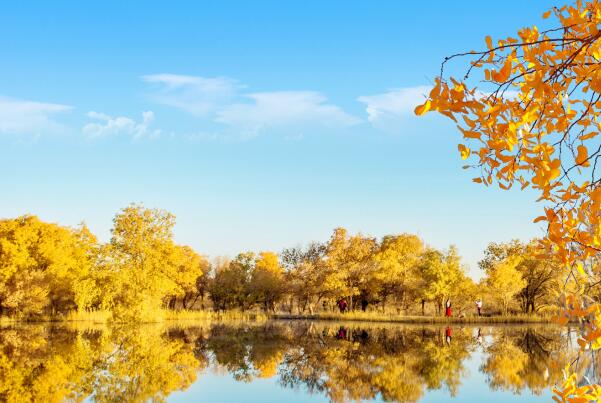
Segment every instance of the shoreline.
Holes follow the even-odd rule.
[[[235,311],[220,312],[206,311],[174,311],[160,316],[159,320],[153,321],[135,322],[113,322],[107,313],[99,314],[89,313],[91,314],[68,315],[61,317],[45,317],[25,319],[19,319],[7,317],[0,317],[0,325],[24,323],[34,324],[53,323],[70,323],[122,324],[136,324],[196,322],[236,322],[245,323],[264,322],[272,320],[278,321],[360,322],[381,323],[416,324],[432,325],[458,324],[538,324],[559,325],[552,316],[514,315],[500,316],[473,316],[455,317],[410,315],[404,316],[393,314],[386,314],[366,312],[333,313],[295,314],[281,313],[267,314],[263,312],[255,312],[249,311],[245,312]]]
[[[519,324],[557,324],[552,317],[532,316],[528,315],[477,317],[450,317],[450,318],[439,316],[405,316],[378,314],[380,315],[367,314],[357,312],[355,313],[335,314],[329,313],[320,313],[309,315],[287,314],[276,314],[270,315],[270,319],[281,320],[300,320],[323,321],[339,321],[344,322],[349,321],[383,323],[416,324]]]

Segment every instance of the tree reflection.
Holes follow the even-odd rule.
[[[559,363],[551,357],[552,352],[562,350],[562,344],[567,341],[560,336],[559,329],[548,328],[506,329],[493,329],[492,342],[485,349],[489,356],[480,369],[486,374],[489,385],[493,389],[509,390],[517,394],[526,388],[539,395],[546,389],[560,380],[562,376],[562,370],[565,363]]]
[[[188,345],[181,340],[164,337],[160,329],[149,326],[141,328],[116,328],[109,330],[75,330],[63,327],[27,326],[0,330],[0,400],[12,402],[34,401],[59,402],[67,399],[79,401],[88,396],[97,401],[163,401],[170,392],[188,387],[195,379],[200,362],[193,353],[193,345]]]
[[[554,355],[553,351],[568,351],[569,339],[556,328],[475,328],[420,326],[375,326],[304,323],[272,323],[240,326],[214,325],[192,326],[159,326],[76,328],[61,326],[14,326],[0,329],[0,401],[34,401],[57,402],[65,400],[124,401],[164,401],[171,392],[187,389],[204,369],[229,374],[238,381],[250,382],[258,378],[274,378],[281,387],[304,389],[307,393],[321,393],[334,402],[367,400],[377,398],[387,401],[417,402],[429,390],[445,389],[452,396],[456,396],[469,374],[464,364],[476,350],[484,352],[481,368],[491,389],[520,393],[526,389],[538,394],[561,379],[561,369],[569,358],[566,354]]]

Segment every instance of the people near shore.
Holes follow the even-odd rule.
[[[475,305],[476,303],[477,312],[479,317],[483,315],[481,315],[482,307],[482,301],[481,299],[477,299]]]
[[[478,328],[478,331],[476,339],[477,343],[477,344],[482,345],[483,339],[481,332],[481,328]]]
[[[338,302],[337,304],[340,311],[340,313],[344,313],[347,309],[348,305],[345,299],[343,298],[341,298]]]
[[[445,316],[447,317],[451,317],[452,315],[452,311],[450,299],[449,298],[446,302]]]
[[[446,330],[445,331],[445,340],[448,346],[449,345],[451,344],[452,336],[452,330],[450,326],[447,326]]]

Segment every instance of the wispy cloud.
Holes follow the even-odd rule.
[[[260,129],[262,128],[282,126],[290,124],[298,124],[321,125],[334,127],[349,126],[359,123],[360,119],[345,112],[339,107],[326,102],[327,98],[318,92],[308,91],[283,91],[281,92],[266,92],[250,94],[244,96],[252,102],[226,105],[217,111],[215,121],[230,125]]]
[[[0,97],[0,133],[5,134],[27,134],[38,135],[46,133],[57,132],[64,130],[64,126],[54,120],[54,116],[72,110],[70,106],[58,104],[37,102],[24,100],[20,100],[6,97]]]
[[[123,116],[113,117],[106,114],[93,111],[89,111],[86,116],[96,121],[86,124],[83,128],[83,133],[89,137],[93,138],[121,134],[131,135],[135,139],[147,137],[153,138],[159,136],[161,132],[159,129],[151,129],[150,126],[155,117],[153,111],[146,111],[142,113],[142,121],[138,122],[131,118]]]
[[[428,86],[411,87],[394,89],[383,93],[366,96],[361,96],[357,98],[358,101],[365,104],[369,122],[376,127],[383,129],[390,129],[396,127],[406,119],[412,116],[415,107],[423,102],[432,88]]]
[[[156,74],[152,75],[146,75],[141,77],[143,81],[155,85],[151,97],[152,100],[158,103],[178,108],[196,116],[207,116],[216,110],[219,106],[229,102],[235,97],[237,92],[241,87],[236,80],[222,77],[208,78],[192,76],[169,74]]]
[[[351,126],[361,122],[359,118],[345,112],[341,107],[327,102],[327,98],[321,93],[313,91],[283,91],[244,93],[244,87],[235,80],[221,77],[215,78],[169,74],[143,75],[143,81],[160,85],[150,97],[156,102],[178,108],[196,116],[206,118],[209,122],[220,124],[236,130],[244,136],[253,136],[264,130],[276,128],[288,134],[286,129],[294,126],[294,130],[298,132],[298,126],[312,127],[321,126],[330,128]]]

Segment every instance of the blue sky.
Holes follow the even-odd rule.
[[[5,2],[0,5],[0,162],[2,173],[0,217],[12,217],[28,213],[71,226],[84,220],[103,241],[108,239],[114,213],[133,201],[166,209],[177,215],[176,240],[211,256],[232,255],[245,250],[277,250],[315,240],[325,241],[337,225],[378,237],[389,233],[414,232],[436,248],[456,244],[474,276],[479,277],[476,264],[487,242],[536,236],[542,230],[531,222],[541,209],[532,193],[484,188],[471,182],[472,173],[462,170],[456,147],[461,137],[451,123],[432,114],[418,119],[411,112],[437,74],[441,60],[448,54],[482,47],[484,35],[507,36],[523,26],[541,23],[541,16],[554,2],[507,0],[501,5],[493,2],[316,1],[96,2],[39,1]]]

